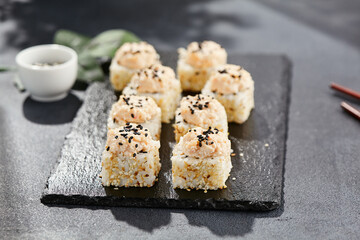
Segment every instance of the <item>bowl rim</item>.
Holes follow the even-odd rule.
[[[41,44],[43,45],[38,45],[27,48],[22,50],[17,54],[15,59],[18,66],[31,70],[36,71],[50,71],[54,70],[63,69],[75,63],[77,63],[78,56],[76,52],[73,49],[63,45],[55,44]],[[70,54],[70,59],[61,64],[49,67],[36,66],[23,62],[23,58],[25,54],[31,54],[31,52],[36,51],[41,49],[43,50],[50,49],[56,49]]]

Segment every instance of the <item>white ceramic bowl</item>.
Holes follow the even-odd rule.
[[[22,50],[16,57],[16,61],[20,78],[26,89],[30,94],[33,99],[40,101],[54,101],[59,100],[67,96],[67,94],[75,82],[77,74],[77,60],[78,58],[76,52],[72,49],[61,45],[51,44],[46,45],[39,45]],[[56,63],[62,63],[60,64],[52,66],[37,66],[32,64],[39,63]]]

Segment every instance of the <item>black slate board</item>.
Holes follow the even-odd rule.
[[[184,208],[238,210],[249,210],[266,211],[278,208],[282,201],[283,171],[286,143],[291,71],[291,63],[286,57],[278,55],[229,55],[229,63],[241,65],[251,73],[255,82],[255,108],[247,122],[242,125],[230,124],[229,128],[232,147],[236,155],[232,158],[233,168],[227,181],[227,188],[222,190],[204,192],[199,190],[190,191],[173,189],[171,183],[171,164],[170,160],[171,150],[174,144],[174,136],[171,124],[163,124],[160,149],[162,168],[159,175],[159,180],[152,188],[121,188],[102,187],[99,175],[101,168],[101,156],[106,139],[106,122],[109,110],[116,97],[108,83],[95,83],[88,88],[84,102],[73,122],[72,130],[67,136],[57,164],[48,181],[41,200],[45,204],[56,204],[147,207]],[[173,53],[162,53],[161,58],[164,64],[175,68],[177,55]]]

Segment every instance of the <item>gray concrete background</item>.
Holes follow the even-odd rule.
[[[285,170],[284,207],[276,211],[265,213],[122,208],[105,209],[70,207],[48,207],[41,204],[39,200],[45,182],[58,156],[63,140],[71,125],[71,119],[61,119],[61,110],[53,111],[49,110],[43,122],[39,121],[44,114],[41,109],[34,110],[26,92],[19,94],[12,84],[12,74],[0,74],[0,238],[56,239],[60,238],[75,239],[101,238],[105,239],[158,238],[164,239],[196,237],[200,239],[216,238],[273,239],[358,239],[360,235],[360,127],[359,122],[342,111],[339,104],[343,97],[332,92],[328,87],[331,80],[360,91],[359,12],[359,1],[266,1],[135,1],[123,2],[109,1],[105,4],[98,1],[78,2],[66,0],[54,2],[46,1],[1,1],[0,6],[0,64],[13,64],[15,55],[21,48],[32,45],[52,42],[53,33],[59,28],[66,28],[92,35],[110,28],[127,28],[162,50],[173,50],[194,40],[212,39],[219,42],[230,51],[245,53],[285,53],[292,59],[294,65]],[[75,112],[82,97],[82,92],[74,91],[71,97],[76,104],[69,104],[66,111]],[[359,101],[347,100],[360,109]]]

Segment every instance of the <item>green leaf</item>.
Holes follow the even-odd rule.
[[[77,81],[85,82],[89,84],[93,82],[100,81],[104,81],[104,74],[100,66],[97,66],[90,69],[86,69],[79,65],[78,70]]]
[[[89,43],[84,49],[84,51],[88,51],[93,57],[102,57],[106,56],[108,57],[112,57],[114,56],[116,51],[120,46],[126,42],[137,42],[141,40],[138,37],[132,33],[125,30],[117,29],[119,30],[109,30],[102,33],[93,38]]]
[[[15,86],[20,92],[24,92],[25,90],[25,88],[22,82],[21,81],[19,76],[17,75],[19,74],[15,74],[14,77],[13,81]]]
[[[78,62],[83,68],[87,69],[96,68],[98,65],[98,61],[95,60],[97,59],[90,55],[91,54],[87,51],[81,51],[78,55]]]
[[[91,39],[88,37],[84,35],[79,34],[68,30],[59,30],[55,33],[54,42],[54,43],[67,46],[73,49],[77,52],[79,53],[90,41]]]
[[[14,66],[0,66],[0,72],[4,72],[13,71],[16,69]]]

